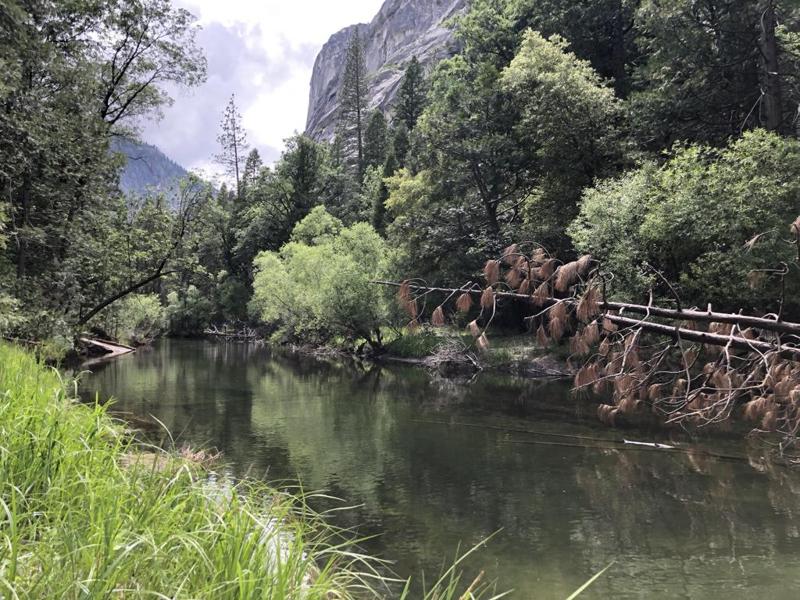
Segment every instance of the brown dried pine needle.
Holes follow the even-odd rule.
[[[493,288],[489,287],[484,290],[481,296],[480,304],[483,309],[493,309],[495,301],[495,293]]]
[[[467,327],[474,338],[481,336],[482,331],[476,320],[474,320],[469,323]]]
[[[567,292],[572,285],[578,282],[579,278],[579,263],[575,261],[561,266],[556,273],[555,287],[557,291],[564,293]]]
[[[457,310],[461,313],[468,313],[471,309],[473,305],[472,295],[469,293],[464,293],[459,296],[456,302],[456,306]]]
[[[494,260],[488,260],[484,267],[484,276],[486,280],[488,285],[491,286],[498,282],[500,277],[501,264],[500,261]]]
[[[601,309],[601,293],[596,286],[590,285],[581,298],[578,304],[576,312],[578,319],[584,322],[588,322],[600,313]]]

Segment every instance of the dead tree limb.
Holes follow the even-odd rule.
[[[600,303],[600,309],[646,315],[680,321],[735,324],[745,328],[751,327],[767,331],[786,334],[800,335],[800,323],[777,321],[767,318],[741,314],[682,309],[678,310],[638,304],[606,301]],[[463,289],[421,286],[410,284],[412,290],[443,294],[468,293],[477,296],[482,295],[483,289]],[[495,291],[496,297],[522,301],[533,302],[532,296],[513,292]],[[402,283],[383,281],[374,281],[375,284],[392,287],[400,287]],[[546,305],[565,300],[550,297],[539,303]],[[569,304],[576,303],[575,299],[565,299]]]

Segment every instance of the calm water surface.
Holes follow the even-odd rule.
[[[339,525],[356,526],[362,535],[382,534],[366,548],[394,561],[398,575],[437,575],[444,559],[450,562],[458,547],[470,547],[500,529],[500,533],[466,565],[470,577],[482,569],[504,589],[514,589],[513,598],[563,599],[612,560],[616,564],[582,598],[798,598],[800,592],[800,474],[783,469],[762,470],[749,462],[740,443],[718,441],[685,445],[725,454],[741,454],[743,459],[713,458],[698,452],[667,453],[621,445],[623,438],[651,441],[656,437],[643,431],[611,431],[597,426],[588,407],[573,400],[564,385],[485,376],[467,384],[433,378],[422,369],[364,366],[289,357],[246,346],[172,341],[100,367],[82,381],[85,395],[115,396],[118,410],[158,417],[180,442],[222,449],[233,472],[274,480],[299,479],[307,490],[325,490],[360,507],[339,516]]]

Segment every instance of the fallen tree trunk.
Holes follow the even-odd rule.
[[[629,303],[613,302],[601,302],[600,307],[604,310],[613,310],[683,321],[734,324],[746,328],[750,327],[782,334],[788,334],[800,336],[800,323],[781,321],[748,315],[684,309],[680,310]],[[483,289],[446,288],[422,286],[411,284],[410,289],[419,291],[449,294],[468,293],[472,295],[479,296],[483,293]],[[533,302],[532,296],[511,292],[495,291],[496,297],[502,298]],[[577,303],[576,299],[566,299],[546,298],[543,305],[566,301],[571,304]],[[381,281],[374,281],[374,284],[399,288],[403,283]]]
[[[639,328],[645,331],[667,337],[723,347],[728,346],[738,349],[764,353],[779,352],[782,357],[800,362],[800,348],[788,345],[748,339],[740,336],[722,335],[662,324],[640,319],[635,319],[605,313],[604,318],[621,327]],[[645,318],[658,317],[691,322],[716,322],[756,328],[777,333],[800,333],[800,323],[781,322],[763,318],[737,314],[665,309],[633,304],[614,302],[600,302],[600,309],[607,311],[611,310],[643,314]],[[440,293],[450,295],[465,293],[479,296],[484,292],[480,288],[444,288],[423,286],[411,284],[409,289],[430,293]],[[497,297],[533,302],[532,296],[510,292],[495,292]],[[560,302],[576,303],[576,299],[563,299],[549,298],[544,300],[544,305]],[[403,284],[376,280],[375,284],[399,288]]]
[[[80,338],[80,342],[92,347],[105,351],[103,358],[111,358],[135,352],[134,348],[114,342],[100,340],[84,337]]]
[[[800,362],[800,348],[784,345],[773,344],[763,341],[698,331],[614,315],[606,315],[603,317],[618,326],[629,328],[637,328],[647,332],[669,337],[676,341],[680,339],[688,341],[717,346],[730,346],[737,349],[763,353],[779,352],[782,357],[795,361]]]

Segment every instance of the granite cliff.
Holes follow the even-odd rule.
[[[425,68],[454,53],[453,33],[447,26],[447,20],[464,9],[468,0],[387,0],[370,24],[353,25],[335,33],[324,46],[317,57],[312,75],[306,133],[318,140],[329,140],[333,137],[338,105],[337,101],[349,40],[358,26],[364,43],[367,72],[369,78],[370,106],[387,112],[399,88],[407,62],[415,55]]]

